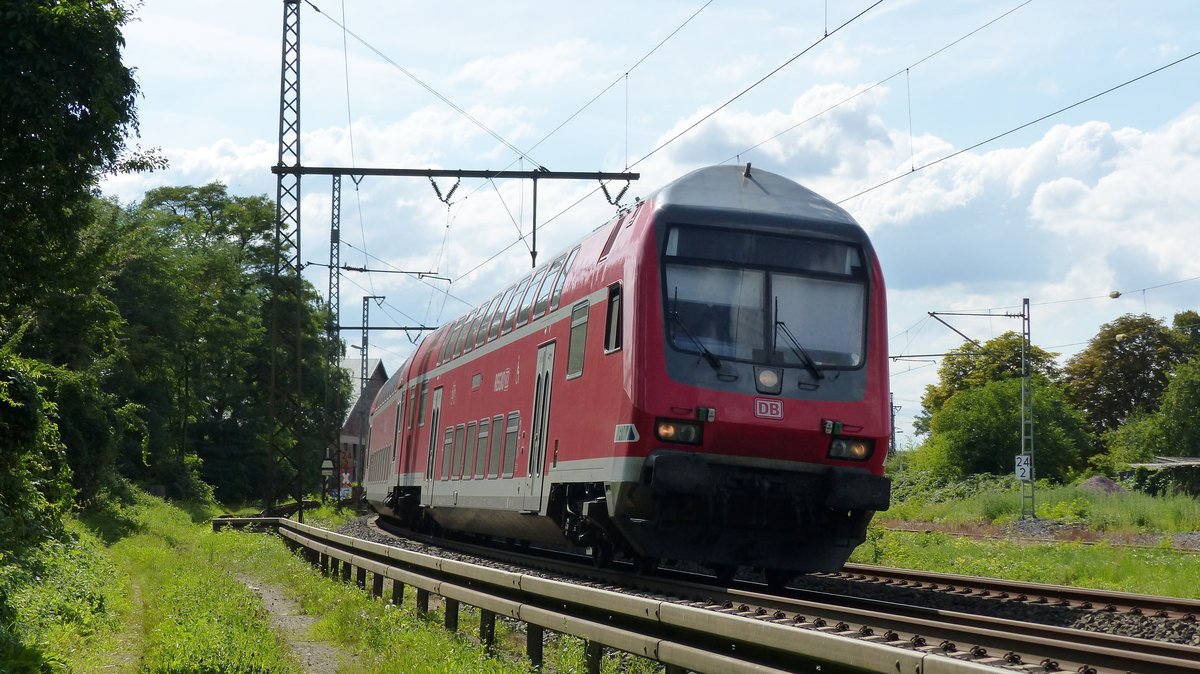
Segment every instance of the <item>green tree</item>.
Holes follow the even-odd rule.
[[[267,331],[273,264],[274,208],[265,196],[231,197],[224,186],[216,183],[199,187],[170,187],[149,191],[141,204],[130,209],[123,237],[133,248],[114,286],[130,343],[121,388],[126,398],[139,406],[147,429],[145,445],[126,440],[120,463],[140,479],[164,483],[172,495],[183,495],[194,486],[193,473],[215,487],[220,499],[235,502],[263,497],[264,477],[277,458],[270,455],[266,440],[269,435],[268,389],[270,361]],[[326,377],[330,374],[323,355],[327,352],[326,313],[316,291],[306,282],[299,306],[284,306],[284,313],[301,313],[302,382],[298,384],[305,410],[323,408]],[[307,456],[313,485],[323,444],[318,415],[306,415],[296,433]],[[278,483],[288,480],[287,467],[281,467]],[[288,378],[282,386],[294,386]]]
[[[1186,310],[1175,314],[1172,324],[1172,330],[1177,337],[1182,353],[1189,357],[1200,356],[1200,313],[1194,310]]]
[[[1127,314],[1103,325],[1086,347],[1070,359],[1065,367],[1063,381],[1072,402],[1083,410],[1095,435],[1099,437],[1117,428],[1135,412],[1154,413],[1158,408],[1158,401],[1168,383],[1168,375],[1181,358],[1178,336],[1165,326],[1163,322],[1148,315]]]
[[[4,101],[4,114],[0,116],[0,225],[0,269],[6,280],[0,284],[0,316],[10,319],[31,299],[55,287],[59,268],[75,254],[79,243],[77,234],[88,220],[83,216],[100,173],[119,169],[127,135],[136,132],[135,98],[138,91],[132,71],[121,62],[120,50],[124,43],[120,30],[130,17],[126,9],[113,0],[0,0],[0,100]]]
[[[38,382],[45,377],[45,366],[14,354],[7,343],[0,347],[0,559],[8,552],[35,544],[60,530],[62,516],[69,510],[73,497],[65,451],[54,423],[55,409]],[[0,592],[0,614],[5,607],[4,597]]]
[[[1170,376],[1168,385],[1161,400],[1159,416],[1164,438],[1162,453],[1168,456],[1200,456],[1200,356],[1192,358],[1176,367]]]
[[[1022,336],[1014,331],[1008,331],[984,343],[981,347],[968,343],[947,352],[939,366],[937,383],[926,387],[922,400],[922,408],[914,422],[914,428],[919,433],[930,433],[930,419],[958,392],[992,382],[1021,377],[1022,370],[1021,361]],[[1058,354],[1046,351],[1032,344],[1029,355],[1031,371],[1053,382],[1060,376],[1054,359]]]
[[[920,468],[959,477],[979,473],[1004,474],[1013,471],[1013,457],[1021,451],[1020,380],[1003,379],[964,389],[952,396],[931,418],[931,437],[915,452],[914,463]],[[1043,377],[1035,376],[1033,383],[1033,444],[1036,476],[1063,479],[1077,466],[1089,443],[1086,423],[1081,413],[1068,402],[1061,388]]]

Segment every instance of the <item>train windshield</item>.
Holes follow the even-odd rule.
[[[819,368],[854,368],[862,365],[865,343],[867,277],[860,248],[848,243],[732,230],[694,227],[671,227],[664,252],[664,303],[668,343],[677,350],[701,354],[711,362],[715,359]]]

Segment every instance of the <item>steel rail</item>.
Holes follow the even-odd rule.
[[[705,608],[802,627],[828,629],[853,638],[871,637],[879,629],[896,636],[886,641],[892,646],[929,643],[921,648],[996,666],[1041,667],[1032,663],[1051,663],[1074,671],[1143,672],[1158,674],[1194,674],[1200,671],[1200,649],[1191,646],[954,611],[816,591],[787,588],[787,596],[765,595],[760,584],[742,582],[712,599],[720,589],[706,581],[696,583],[694,574],[660,571],[653,578],[583,567],[572,557],[564,555],[547,556],[504,550],[500,555],[494,547],[411,535],[378,525],[392,535],[407,536],[424,544],[558,573],[578,574],[620,587],[634,586],[657,594],[681,597],[708,597]],[[856,570],[889,568],[855,565]],[[1055,588],[1059,586],[1027,584],[1041,588]],[[783,612],[795,614],[790,621]],[[797,619],[801,612],[810,617]]]
[[[799,625],[788,619],[766,620],[734,610],[714,610],[700,602],[685,603],[672,598],[632,595],[603,587],[494,568],[362,540],[281,518],[226,518],[213,528],[244,525],[271,526],[292,545],[303,549],[307,558],[327,569],[339,564],[346,580],[356,568],[359,585],[365,588],[366,573],[375,574],[374,593],[382,594],[383,578],[446,598],[448,607],[462,602],[494,615],[501,615],[665,663],[669,672],[782,674],[788,672],[817,670],[834,674],[984,674],[997,671],[993,666],[970,661],[974,656],[951,653],[906,642],[888,643],[884,638],[845,633],[835,627]]]
[[[713,586],[668,578],[634,577],[638,586],[653,583],[651,596],[638,596],[611,585],[549,578],[523,571],[508,571],[359,539],[284,520],[275,521],[279,534],[305,548],[313,561],[341,563],[346,579],[351,566],[358,570],[361,587],[368,572],[375,574],[375,594],[381,594],[384,577],[458,602],[667,663],[669,672],[781,671],[820,666],[826,671],[934,673],[996,671],[996,666],[1018,671],[1057,671],[1058,667],[1084,672],[1130,672],[1194,674],[1200,671],[1200,649],[1172,644],[851,597],[798,591],[791,598],[762,594],[762,586],[748,583],[727,591],[720,600],[695,601],[720,591]]]
[[[1085,588],[930,572],[857,564],[846,564],[841,574],[824,574],[830,577],[836,577],[868,581],[872,579],[893,584],[905,583],[915,589],[932,589],[963,594],[994,595],[1019,601],[1028,601],[1032,603],[1116,610],[1123,608],[1135,613],[1151,612],[1161,617],[1185,618],[1190,615],[1194,620],[1200,613],[1200,604],[1198,600]]]

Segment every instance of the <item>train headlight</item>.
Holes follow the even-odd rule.
[[[702,427],[698,422],[667,419],[657,419],[655,426],[656,437],[661,441],[666,442],[698,445],[702,444],[703,439],[702,432]]]
[[[780,370],[774,368],[762,367],[755,367],[755,373],[756,387],[758,392],[764,394],[780,394],[782,386],[782,375]]]
[[[828,454],[830,458],[860,461],[870,458],[873,453],[873,441],[866,439],[835,437],[831,441]]]

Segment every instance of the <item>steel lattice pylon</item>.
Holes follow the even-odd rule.
[[[340,431],[343,420],[338,416],[340,392],[335,383],[340,370],[342,352],[340,338],[340,231],[341,175],[332,175],[329,271],[327,302],[327,333],[328,343],[327,360],[328,376],[325,383],[324,425],[327,435],[326,458],[334,457],[335,479],[340,481],[341,467],[341,454]]]
[[[1021,389],[1021,456],[1028,456],[1030,474],[1028,480],[1022,480],[1021,519],[1036,518],[1035,493],[1036,465],[1034,461],[1033,426],[1031,327],[1030,305],[1029,298],[1024,298],[1022,310],[1022,366]]]
[[[275,259],[271,289],[270,323],[269,440],[271,453],[266,486],[266,509],[272,508],[281,492],[287,492],[301,504],[299,519],[303,521],[303,481],[305,462],[297,449],[301,371],[302,310],[303,306],[300,255],[300,174],[277,172],[276,222],[274,251]],[[281,67],[278,167],[300,166],[300,0],[284,0],[283,43]],[[286,464],[293,472],[285,479],[281,479],[280,468]]]

